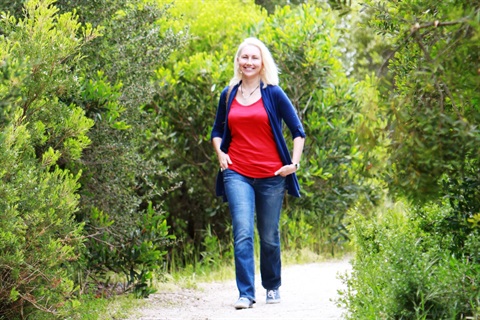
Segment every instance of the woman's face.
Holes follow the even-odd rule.
[[[241,50],[240,54],[237,59],[238,61],[240,70],[242,74],[242,77],[251,78],[259,77],[262,69],[263,65],[260,49],[253,45],[247,45]]]

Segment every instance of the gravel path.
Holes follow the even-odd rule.
[[[269,305],[265,304],[265,290],[260,286],[260,278],[256,278],[257,302],[252,309],[235,310],[233,306],[238,294],[234,280],[230,281],[198,284],[198,290],[184,289],[174,292],[157,293],[150,296],[149,301],[144,307],[136,311],[128,320],[229,320],[244,319],[255,320],[259,319],[292,320],[298,319],[305,320],[343,319],[342,315],[344,311],[336,306],[335,301],[338,297],[338,290],[344,287],[338,275],[350,271],[351,267],[348,259],[343,259],[311,264],[288,266],[282,269],[282,280],[283,284],[280,290],[282,300],[280,304]]]

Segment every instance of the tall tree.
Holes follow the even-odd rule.
[[[478,15],[480,4],[474,1],[437,2],[431,1],[417,1],[413,3],[395,2],[387,4],[370,0],[367,4],[374,13],[368,25],[391,39],[392,47],[388,59],[388,70],[394,75],[391,93],[386,97],[386,106],[385,111],[390,121],[387,128],[391,141],[388,146],[390,157],[386,179],[389,183],[391,190],[404,194],[414,200],[424,201],[444,196],[458,191],[444,189],[442,182],[462,181],[478,169],[480,136],[477,128],[480,120],[480,86],[478,66],[480,46],[477,40],[479,29]]]

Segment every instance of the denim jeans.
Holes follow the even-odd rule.
[[[285,190],[285,177],[277,176],[269,178],[248,178],[232,170],[227,169],[223,173],[226,197],[229,203],[230,212],[232,217],[236,279],[239,296],[255,301],[255,284],[254,241],[255,210],[256,212],[257,226],[260,242],[260,268],[262,285],[266,290],[277,289],[281,284],[281,260],[279,226],[279,221]]]

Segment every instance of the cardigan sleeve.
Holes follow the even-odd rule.
[[[219,100],[213,127],[211,133],[211,140],[216,137],[223,137],[225,128],[226,110],[226,97],[228,89],[228,85],[222,92]]]
[[[295,108],[288,97],[283,90],[283,89],[276,85],[275,97],[276,101],[275,105],[278,107],[278,111],[281,117],[289,129],[291,133],[293,139],[300,137],[306,138],[306,135],[303,126],[299,118]]]

